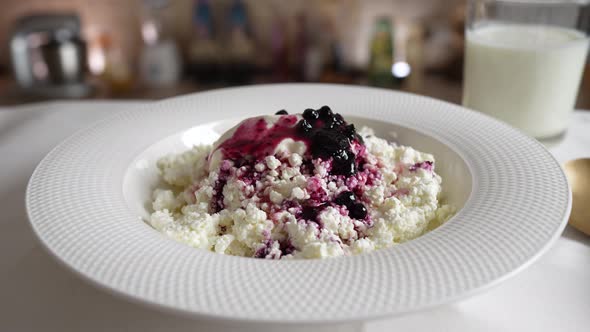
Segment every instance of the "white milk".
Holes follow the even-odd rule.
[[[562,28],[536,25],[497,24],[477,28],[466,33],[466,56],[463,104],[468,107],[491,115],[521,129],[528,134],[538,138],[558,135],[566,129],[568,116],[573,109],[585,62],[588,45],[588,39],[582,34],[574,30]]]

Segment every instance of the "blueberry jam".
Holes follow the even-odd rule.
[[[214,185],[214,191],[213,196],[211,202],[211,208],[215,213],[221,211],[224,207],[224,200],[223,189],[227,182],[228,178],[230,174],[230,166],[229,162],[225,161],[222,164],[218,177]]]
[[[362,144],[360,136],[356,132],[354,125],[348,125],[340,114],[334,114],[328,106],[322,106],[319,110],[307,109],[302,113],[302,119],[297,121],[298,117],[294,115],[288,115],[284,109],[275,113],[281,117],[270,127],[265,119],[261,117],[248,119],[238,127],[232,137],[222,143],[218,148],[223,150],[225,158],[236,161],[245,159],[258,160],[273,154],[276,147],[283,140],[289,138],[306,143],[311,153],[313,159],[332,160],[332,168],[329,174],[351,176],[357,172],[356,154],[351,151],[351,145],[355,140]]]
[[[296,218],[310,222],[318,222],[318,215],[327,207],[345,207],[342,213],[347,213],[352,219],[367,221],[367,208],[356,198],[362,196],[362,189],[376,175],[364,169],[366,149],[353,124],[347,124],[341,115],[333,112],[327,105],[317,109],[306,109],[301,116],[289,115],[285,109],[275,113],[276,117],[269,121],[264,116],[248,119],[238,126],[232,136],[216,147],[222,151],[224,159],[232,161],[239,170],[237,177],[247,185],[255,185],[261,174],[254,169],[255,164],[263,161],[265,157],[274,155],[276,147],[284,140],[289,138],[295,141],[304,142],[307,147],[306,154],[300,169],[302,174],[313,175],[314,169],[314,161],[325,163],[330,181],[340,181],[340,185],[345,185],[353,191],[345,191],[332,200],[321,186],[318,178],[310,176],[306,188],[310,198],[305,201],[297,204]],[[212,209],[217,212],[223,209],[223,196],[222,191],[227,175],[222,171],[216,184]],[[267,201],[268,197],[259,196],[262,201]]]

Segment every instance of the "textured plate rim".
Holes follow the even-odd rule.
[[[546,252],[557,239],[565,227],[571,206],[571,192],[566,182],[568,196],[562,220],[551,236],[535,254],[528,257],[526,261],[510,271],[491,281],[452,297],[441,298],[437,301],[432,301],[428,304],[400,310],[373,315],[365,314],[344,319],[312,319],[308,320],[272,319],[264,320],[259,318],[235,317],[224,315],[216,315],[209,313],[202,313],[157,302],[124,291],[84,273],[71,264],[52,249],[35,223],[30,198],[33,187],[34,181],[43,171],[43,167],[53,155],[58,154],[58,150],[69,142],[75,140],[90,129],[99,127],[117,120],[122,114],[142,111],[144,107],[140,106],[108,117],[86,128],[81,129],[50,151],[47,155],[39,164],[33,173],[27,187],[26,198],[26,208],[32,229],[42,245],[57,261],[86,280],[114,294],[130,299],[135,302],[144,304],[173,313],[199,317],[205,319],[247,322],[294,323],[310,323],[317,324],[343,322],[378,318],[430,308],[441,304],[454,302],[474,295],[495,286],[525,269]],[[224,91],[230,93],[234,90],[261,89],[268,87],[279,87],[288,88],[305,86],[310,87],[325,87],[364,90],[381,90],[379,89],[323,85],[280,84],[282,85],[260,85],[255,87],[222,89],[198,94],[217,93]],[[446,107],[460,108],[461,107],[425,97],[413,95],[412,98],[427,100],[440,104]],[[529,138],[532,143],[542,150],[559,168],[559,164],[555,159],[541,144]],[[433,133],[428,135],[454,148],[445,138]],[[165,106],[172,100],[191,97],[184,96],[154,103]],[[480,114],[478,116],[506,127],[508,127],[489,117]],[[464,156],[461,150],[453,149],[462,156],[471,169],[470,160]],[[402,125],[423,133],[424,129],[406,124]],[[383,90],[382,92],[408,96],[410,94]],[[477,181],[474,177],[471,188],[477,187]],[[466,207],[472,203],[472,194],[466,203]]]

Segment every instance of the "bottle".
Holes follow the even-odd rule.
[[[95,73],[99,75],[102,80],[111,94],[116,95],[127,93],[133,88],[133,74],[129,62],[125,57],[123,51],[113,43],[112,36],[106,32],[101,32],[96,39],[96,45],[92,46],[100,51],[93,51],[93,54],[98,54],[94,66]]]
[[[190,76],[198,82],[209,83],[219,80],[220,72],[219,48],[216,39],[210,2],[207,0],[194,0],[192,20],[192,38],[190,42],[188,53],[188,71]]]
[[[307,47],[304,54],[303,67],[304,65],[303,75],[304,82],[315,82],[319,81],[324,68],[325,59],[324,44],[326,44],[325,31],[320,26],[318,17],[314,17],[309,20],[305,30],[307,36],[306,40],[308,41]],[[322,34],[317,32],[322,31]]]
[[[180,53],[175,42],[168,33],[165,26],[162,11],[168,4],[168,0],[144,0],[145,9],[145,13],[141,28],[144,44],[140,57],[140,70],[143,81],[148,85],[156,87],[175,84],[180,80],[181,70],[181,62]]]
[[[333,21],[325,20],[323,29],[326,33],[326,40],[324,43],[327,48],[324,67],[320,80],[321,82],[332,83],[347,83],[350,81],[346,76],[344,65],[342,48],[338,36],[335,25]]]
[[[289,80],[289,68],[288,47],[286,29],[284,23],[284,19],[277,14],[273,22],[270,42],[272,65],[272,77],[274,82],[284,82]]]
[[[308,51],[309,42],[308,38],[307,27],[308,23],[308,19],[305,13],[299,13],[296,17],[296,29],[294,37],[293,47],[291,53],[293,57],[291,62],[292,64],[292,70],[295,81],[304,81],[305,75],[305,58]]]
[[[229,11],[229,33],[228,44],[229,60],[227,74],[226,78],[230,84],[244,84],[250,81],[254,72],[254,58],[255,54],[254,43],[248,22],[247,8],[242,0],[235,0],[232,5]]]
[[[394,83],[394,79],[392,74],[393,56],[393,50],[392,29],[390,19],[386,17],[381,17],[376,20],[375,29],[370,45],[370,57],[368,69],[368,80],[370,85],[382,87],[392,87]]]

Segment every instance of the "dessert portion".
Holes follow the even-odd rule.
[[[299,258],[318,258],[353,255],[389,247],[415,238],[445,222],[455,212],[451,206],[440,204],[441,178],[435,172],[435,161],[432,155],[376,137],[371,129],[363,128],[359,131],[328,107],[324,106],[319,109],[307,109],[301,114],[290,115],[282,109],[273,116],[254,117],[245,120],[227,132],[212,146],[196,146],[182,154],[165,156],[156,163],[168,188],[157,188],[153,194],[151,225],[164,234],[182,243],[223,254],[270,259]]]

